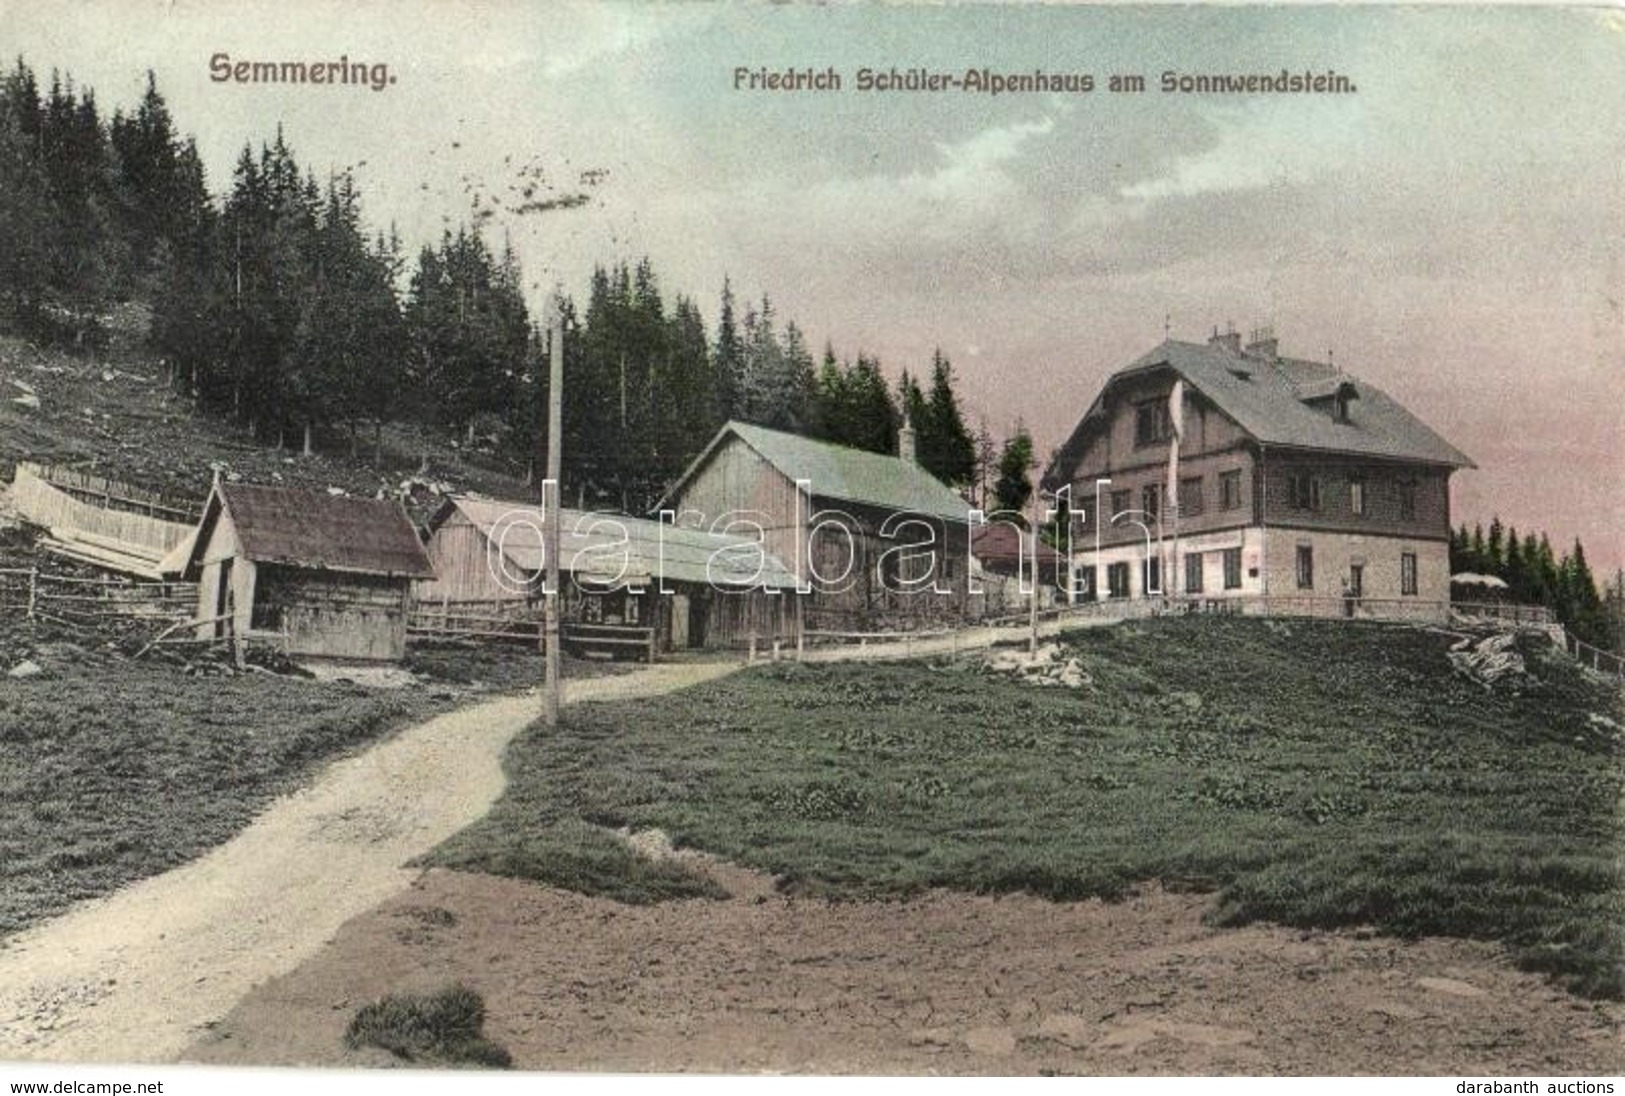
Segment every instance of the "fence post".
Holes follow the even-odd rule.
[[[29,574],[29,584],[27,614],[28,619],[34,619],[36,610],[38,574],[38,568],[36,564],[31,567]]]

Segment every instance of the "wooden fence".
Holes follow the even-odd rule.
[[[70,557],[155,579],[161,560],[194,531],[191,521],[170,520],[184,513],[172,507],[111,494],[112,482],[19,462],[11,493],[18,513],[28,522],[51,530],[54,538],[48,545]],[[71,487],[55,482],[59,479],[73,479]],[[95,484],[109,489],[98,493],[91,488]],[[145,506],[145,513],[131,508]]]
[[[25,461],[17,464],[19,476],[25,472],[77,500],[100,509],[132,513],[188,526],[195,525],[202,516],[202,504],[192,500],[183,500],[61,466],[47,466]]]
[[[197,611],[197,585],[189,582],[141,583],[113,578],[78,578],[42,572],[36,569],[0,569],[0,612],[21,612],[29,619],[41,619],[65,625],[95,625],[112,621],[136,619],[172,623],[191,619]]]
[[[541,649],[544,645],[544,622],[531,612],[520,613],[523,604],[484,602],[443,603],[439,605],[419,603],[408,615],[408,639],[463,639],[523,642]],[[628,625],[607,625],[567,621],[561,623],[561,639],[565,647],[573,650],[612,654],[636,653],[652,664],[656,653],[656,634],[654,628]],[[517,607],[515,612],[500,613],[501,606]]]

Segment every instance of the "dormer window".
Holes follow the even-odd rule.
[[[1351,423],[1350,410],[1351,402],[1359,398],[1358,390],[1352,382],[1345,380],[1336,384],[1335,388],[1327,388],[1319,386],[1313,391],[1300,397],[1306,405],[1329,415],[1335,423]]]

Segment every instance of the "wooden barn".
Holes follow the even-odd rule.
[[[794,640],[798,623],[793,574],[759,543],[744,537],[719,535],[630,516],[563,509],[561,531],[561,609],[566,639],[592,631],[602,634],[617,628],[649,630],[654,649],[727,648]],[[429,521],[427,551],[434,575],[413,584],[421,614],[489,613],[499,617],[535,615],[540,604],[545,567],[543,512],[536,505],[473,497],[449,498]]]
[[[364,660],[395,660],[404,656],[412,581],[432,578],[434,573],[414,527],[400,502],[354,498],[283,488],[222,483],[218,482],[207,501],[187,565],[186,576],[199,582],[198,629],[199,638],[267,639],[295,656]]]
[[[841,629],[915,625],[963,618],[969,610],[970,504],[915,462],[913,430],[905,422],[897,456],[860,450],[738,422],[728,422],[686,470],[660,506],[680,525],[711,530],[756,529],[769,552],[786,562],[802,584],[809,627]]]

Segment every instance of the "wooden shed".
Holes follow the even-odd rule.
[[[404,507],[398,501],[361,499],[285,488],[218,483],[209,497],[187,565],[187,577],[199,581],[198,637],[268,639],[297,656],[366,660],[396,660],[404,655],[412,581],[433,578],[433,569]]]
[[[793,640],[799,619],[794,574],[758,542],[625,515],[562,509],[560,562],[562,613],[568,635],[570,625],[652,629],[655,649],[726,648]],[[414,595],[424,615],[490,612],[499,616],[534,616],[540,602],[545,564],[542,509],[533,504],[465,496],[449,498],[429,521],[427,551],[435,575],[414,583]]]

